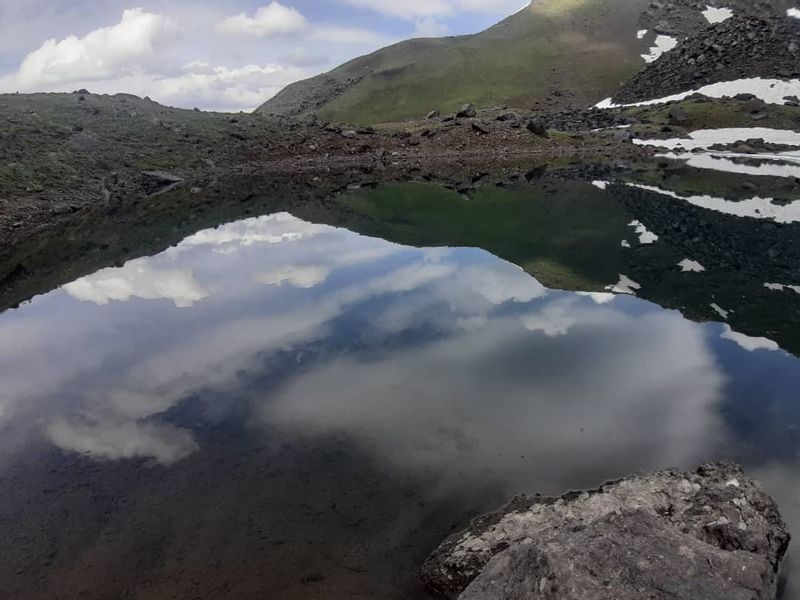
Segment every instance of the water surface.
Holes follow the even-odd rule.
[[[0,315],[0,534],[0,582],[9,598],[425,598],[416,570],[428,552],[468,518],[520,492],[562,493],[642,470],[691,467],[716,458],[741,461],[778,500],[790,525],[800,525],[798,453],[800,365],[796,357],[797,294],[788,278],[797,267],[772,248],[794,239],[794,223],[731,215],[636,186],[690,186],[692,179],[642,173],[622,182],[554,181],[499,188],[490,186],[463,195],[431,185],[405,184],[353,191],[340,199],[347,211],[321,215],[317,224],[282,212],[232,222],[194,234],[172,248],[85,276]]]

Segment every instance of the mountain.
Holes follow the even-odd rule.
[[[260,112],[296,115],[312,112],[327,120],[358,123],[383,122],[422,116],[432,109],[449,112],[469,101],[481,107],[502,104],[528,108],[539,101],[543,106],[564,107],[585,106],[607,97],[643,65],[639,55],[647,48],[636,37],[640,15],[648,0],[542,0],[533,4],[489,29],[475,35],[434,39],[412,39],[356,59],[328,73],[291,85],[261,107]]]
[[[647,67],[642,56],[669,37],[678,42],[709,27],[709,19],[704,14],[709,4],[729,7],[735,15],[776,14],[794,5],[791,0],[728,0],[724,2],[685,0],[535,0],[528,7],[479,34],[457,37],[409,40],[356,59],[322,75],[289,86],[257,110],[263,113],[299,116],[315,113],[324,120],[357,123],[376,123],[418,118],[435,109],[449,114],[468,101],[482,107],[497,105],[548,110],[588,107],[614,94],[625,81]]]

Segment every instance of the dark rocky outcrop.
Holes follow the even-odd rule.
[[[624,84],[614,97],[615,103],[630,103],[677,94],[719,82],[737,80],[744,77],[785,78],[800,78],[800,19],[783,16],[767,18],[735,16],[723,22],[709,26],[685,40],[674,49],[664,54],[647,68]]]
[[[728,464],[708,464],[691,473],[668,471],[623,479],[593,491],[567,494],[560,498],[519,496],[499,511],[474,520],[470,527],[446,540],[426,561],[421,572],[426,583],[444,598],[466,600],[514,599],[605,600],[677,599],[694,600],[749,600],[774,598],[779,567],[790,538],[774,501],[754,482],[746,478],[740,467]]]

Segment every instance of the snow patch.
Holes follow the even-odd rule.
[[[635,228],[635,232],[639,237],[639,243],[643,245],[651,244],[659,240],[659,236],[654,233],[649,231],[644,224],[637,220],[633,220],[628,226]]]
[[[788,285],[773,283],[765,283],[764,287],[772,291],[784,291],[788,290],[800,294],[800,285]]]
[[[606,190],[608,185],[608,182],[600,180],[596,180],[592,182],[592,185],[602,190]]]
[[[722,22],[732,17],[734,13],[730,8],[716,8],[709,6],[707,6],[706,10],[701,12],[709,23],[714,24]]]
[[[729,314],[733,311],[729,311],[725,310],[715,303],[710,304],[710,306],[714,311],[724,319],[727,320],[729,316]]]
[[[671,159],[684,161],[690,167],[757,176],[800,177],[800,165],[796,166],[791,164],[779,164],[787,161],[800,163],[800,156],[795,156],[791,153],[772,155],[759,154],[755,155],[732,153],[714,153],[692,154],[664,153],[656,156]],[[744,158],[751,160],[756,158],[762,161],[760,165],[742,164],[733,159]]]
[[[681,268],[682,272],[687,272],[698,273],[703,272],[706,270],[702,264],[696,261],[687,258],[680,262],[677,266]]]
[[[734,331],[730,326],[726,325],[725,330],[719,337],[731,341],[735,343],[745,350],[752,352],[759,350],[780,351],[779,345],[772,340],[762,337],[753,337]],[[738,481],[736,484],[731,483],[728,485],[733,485],[738,486]]]
[[[687,202],[695,206],[738,217],[747,217],[765,220],[770,220],[780,223],[791,223],[800,222],[800,200],[786,205],[775,205],[772,198],[763,198],[757,197],[740,201],[731,201],[706,195],[700,196],[681,196],[675,192],[657,187],[638,184],[629,183],[625,185],[657,193]]]
[[[642,29],[644,30],[639,30],[637,33],[637,39],[642,40],[647,34],[649,30],[647,29]]]
[[[697,130],[688,134],[688,137],[667,139],[633,139],[634,144],[639,145],[664,147],[672,149],[682,149],[686,150],[705,149],[717,144],[731,144],[745,141],[749,139],[762,139],[768,143],[800,146],[800,132],[789,130],[783,130],[759,127],[751,128],[730,128]]]
[[[682,100],[695,93],[699,93],[712,98],[732,97],[742,93],[751,93],[767,103],[784,105],[786,96],[800,95],[800,80],[794,79],[790,80],[755,78],[745,78],[739,80],[720,82],[666,97],[628,104],[615,104],[610,97],[595,105],[599,108],[615,108],[647,106]]]
[[[626,248],[630,248],[632,247],[629,241],[627,240],[622,240],[621,245],[621,247]]]
[[[665,53],[675,48],[678,44],[678,40],[673,37],[665,35],[658,35],[648,54],[641,54],[642,57],[646,63],[653,63]]]
[[[798,18],[800,19],[800,8],[791,8],[787,10],[787,16],[791,17]]]
[[[640,290],[642,286],[625,275],[620,274],[620,279],[618,283],[614,285],[607,286],[606,290],[619,294],[635,295],[636,290]]]

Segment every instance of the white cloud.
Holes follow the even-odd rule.
[[[274,1],[267,5],[257,9],[251,16],[246,13],[241,13],[235,16],[229,17],[220,23],[218,27],[220,32],[233,35],[247,35],[261,37],[265,37],[296,34],[302,32],[308,27],[308,23],[304,16],[294,8],[284,6],[278,2]]]
[[[166,466],[179,462],[199,449],[191,433],[167,424],[133,422],[134,421],[110,422],[101,421],[91,422],[74,422],[61,418],[51,423],[46,430],[47,436],[55,445],[64,450],[89,455],[94,459],[109,460],[144,458],[151,458]]]
[[[295,287],[307,289],[314,287],[326,281],[330,273],[330,269],[325,267],[317,266],[284,266],[268,272],[264,272],[256,274],[255,281],[265,285],[274,285],[281,286],[285,284]]]
[[[230,110],[246,108],[255,108],[289,84],[305,76],[306,72],[294,67],[284,67],[278,64],[256,65],[252,64],[237,68],[210,65],[206,63],[194,62],[184,66],[182,74],[172,77],[151,77],[140,83],[133,83],[134,89],[140,85],[140,95],[155,95],[164,102],[186,106],[193,105],[202,105],[209,109]]]
[[[352,6],[369,9],[392,17],[409,20],[416,20],[435,17],[451,16],[460,12],[475,12],[496,15],[508,15],[521,9],[530,3],[519,0],[339,0],[344,3]]]
[[[521,320],[526,329],[533,332],[540,332],[549,337],[557,337],[567,335],[570,329],[577,321],[574,310],[572,310],[572,297],[565,300],[557,301],[547,305],[540,311],[523,315]]]
[[[17,73],[0,79],[0,89],[34,90],[56,85],[87,81],[94,81],[139,72],[145,64],[154,59],[158,47],[166,41],[173,28],[170,22],[166,17],[136,8],[123,11],[120,23],[95,30],[81,38],[72,35],[60,40],[50,39],[24,58]]]
[[[309,39],[327,43],[347,45],[359,45],[364,44],[378,46],[387,45],[397,40],[391,39],[376,32],[365,29],[351,27],[332,25],[317,25],[312,28],[309,34]]]
[[[424,17],[426,18],[418,19],[415,23],[415,34],[420,37],[440,37],[446,35],[449,28],[432,17]]]
[[[150,263],[150,258],[132,260],[120,268],[108,268],[65,285],[63,289],[71,296],[82,301],[88,301],[101,305],[105,305],[112,301],[126,301],[134,297],[151,300],[160,299],[169,299],[179,308],[187,308],[207,297],[209,293],[195,280],[192,271],[181,269],[157,270]]]
[[[288,213],[277,213],[265,216],[252,218],[222,225],[214,229],[203,230],[187,238],[180,243],[181,247],[213,246],[224,247],[247,247],[256,244],[266,243],[271,244],[291,241],[295,241],[319,234],[328,230],[326,226],[313,224],[299,220]]]
[[[490,473],[500,481],[518,484],[521,472],[530,477],[572,468],[589,469],[594,479],[612,474],[593,470],[606,468],[611,456],[617,461],[635,447],[637,468],[652,460],[655,466],[682,464],[703,459],[723,433],[718,410],[725,381],[699,328],[673,313],[632,317],[609,308],[589,306],[571,313],[582,327],[557,338],[530,335],[517,318],[494,318],[471,330],[405,351],[397,351],[364,361],[345,355],[298,376],[263,405],[264,422],[295,425],[299,434],[346,434],[362,444],[373,454],[405,468],[435,469],[463,482],[477,473]],[[613,467],[624,471],[628,465],[615,462]],[[560,360],[561,354],[571,357],[567,364]]]

